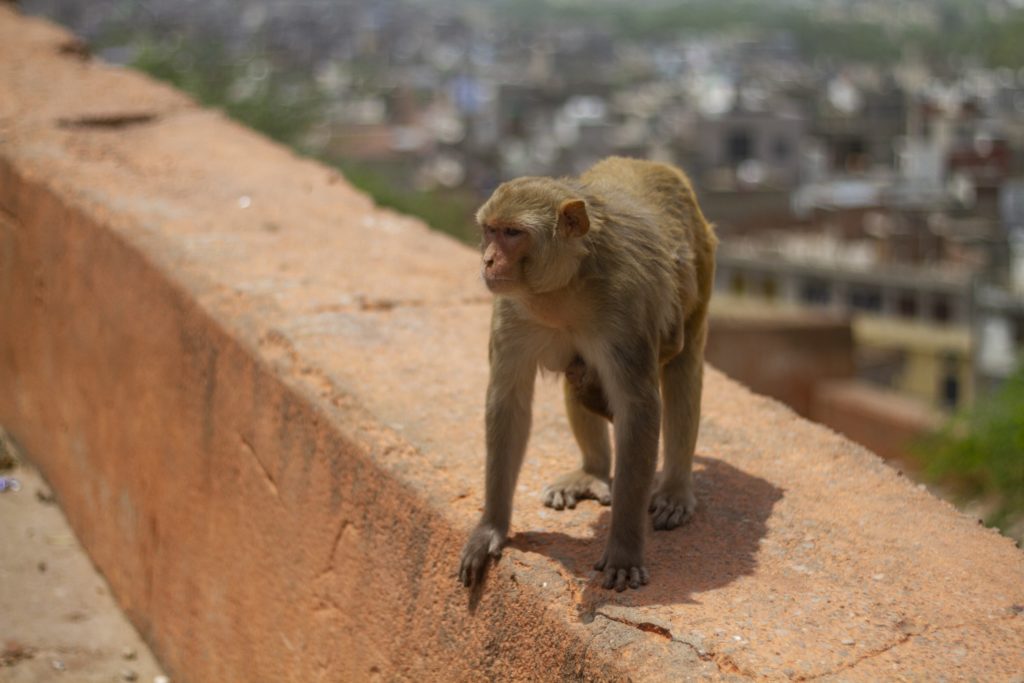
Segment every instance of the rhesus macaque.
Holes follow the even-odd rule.
[[[691,478],[692,460],[698,431],[708,304],[713,282],[716,237],[699,208],[688,179],[681,171],[664,164],[615,157],[601,161],[577,179],[522,178],[500,185],[476,216],[482,231],[482,279],[495,296],[489,348],[490,374],[486,400],[486,475],[484,512],[461,554],[460,580],[466,587],[481,581],[490,557],[498,558],[509,530],[513,495],[530,432],[533,391],[538,368],[565,373],[564,398],[569,422],[582,453],[582,468],[557,478],[543,491],[544,504],[557,509],[574,508],[579,499],[592,498],[612,506],[611,529],[604,554],[594,567],[603,572],[603,586],[621,591],[649,582],[644,562],[645,509],[652,513],[654,529],[673,529],[691,517],[696,505]],[[652,496],[660,430],[664,441],[664,472]],[[611,479],[612,450],[606,419],[612,421],[615,444],[615,477]]]

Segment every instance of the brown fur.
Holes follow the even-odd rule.
[[[490,346],[491,375],[487,395],[487,462],[485,512],[464,550],[460,577],[467,586],[479,580],[490,556],[497,556],[508,532],[514,488],[529,433],[532,396],[537,368],[566,373],[565,392],[568,418],[583,455],[583,468],[559,478],[544,491],[544,503],[559,510],[587,497],[609,502],[611,449],[605,417],[615,419],[616,462],[611,531],[605,556],[597,566],[605,571],[605,587],[637,587],[648,580],[643,563],[643,513],[649,502],[656,529],[674,528],[690,517],[695,506],[691,482],[692,459],[698,426],[707,308],[712,288],[716,240],[684,173],[665,164],[609,157],[576,179],[522,178],[501,185],[477,213],[484,232],[482,277],[495,294]],[[660,430],[664,437],[665,466],[661,484],[650,499]]]

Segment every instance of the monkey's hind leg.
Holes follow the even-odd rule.
[[[579,500],[588,498],[597,500],[603,505],[611,505],[610,478],[611,449],[607,422],[597,414],[589,410],[580,402],[577,387],[567,376],[564,382],[564,398],[569,422],[582,454],[583,463],[581,469],[562,475],[544,489],[543,504],[554,509],[574,508]]]
[[[650,510],[655,530],[669,530],[677,527],[689,520],[697,506],[692,483],[692,464],[699,426],[703,368],[703,353],[706,335],[706,320],[704,314],[694,317],[684,349],[661,369],[661,384],[663,401],[662,422],[664,457],[664,467],[661,479],[651,499]]]

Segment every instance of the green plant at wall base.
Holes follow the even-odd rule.
[[[986,524],[1002,528],[1024,515],[1024,362],[994,395],[982,400],[972,409],[956,416],[938,433],[918,445],[917,452],[924,465],[926,475],[935,480],[950,485],[966,499],[993,503],[992,511],[985,520]]]

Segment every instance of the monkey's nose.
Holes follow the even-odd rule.
[[[494,259],[495,258],[491,257],[485,259],[484,262],[485,267],[490,268],[494,265]]]

